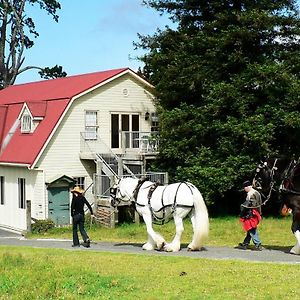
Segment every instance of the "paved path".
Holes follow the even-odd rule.
[[[188,252],[184,246],[181,251],[174,253],[168,253],[161,251],[142,251],[142,244],[124,243],[92,242],[90,248],[83,248],[85,247],[75,248],[71,248],[72,240],[42,239],[26,239],[22,236],[11,232],[0,230],[0,246],[22,246],[38,248],[51,248],[64,249],[74,251],[100,251],[109,252],[128,253],[154,255],[167,256],[176,256],[198,258],[233,260],[251,261],[260,262],[289,263],[287,264],[300,264],[300,256],[288,254],[291,247],[284,247],[266,246],[266,249],[262,251],[243,250],[227,247],[219,247],[207,246],[204,251]]]

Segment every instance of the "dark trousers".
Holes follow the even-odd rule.
[[[73,219],[73,245],[79,245],[78,230],[78,226],[83,240],[85,243],[89,238],[84,228],[84,215],[80,214],[75,214],[77,215],[74,215],[72,219]]]

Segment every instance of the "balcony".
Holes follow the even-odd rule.
[[[119,139],[120,148],[111,148],[96,134],[91,135],[91,133],[87,132],[81,132],[80,137],[80,154],[81,158],[91,159],[95,157],[95,154],[106,155],[110,155],[112,154],[125,156],[130,154],[130,156],[135,155],[139,156],[156,155],[158,151],[158,132],[146,132],[134,131],[130,132],[128,131],[120,132]]]
[[[122,132],[122,148],[126,154],[127,153],[133,151],[139,152],[137,153],[141,155],[157,154],[158,150],[158,132],[140,132],[135,131],[131,132]]]

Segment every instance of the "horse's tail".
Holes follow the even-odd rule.
[[[201,193],[200,192],[196,187],[192,185],[192,189],[194,202],[194,217],[193,232],[194,230],[193,236],[193,240],[191,244],[189,246],[190,250],[200,250],[203,246],[205,241],[208,237],[209,231],[209,221],[207,208]]]

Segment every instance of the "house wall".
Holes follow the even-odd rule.
[[[38,211],[36,203],[40,203],[43,201],[40,196],[37,201],[35,190],[36,184],[37,184],[38,172],[30,170],[26,168],[18,167],[14,167],[0,166],[0,175],[4,177],[4,205],[0,205],[0,227],[21,231],[27,229],[26,214],[26,209],[19,208],[18,182],[18,178],[25,178],[26,187],[25,191],[26,195],[26,200],[31,200],[32,206],[32,216],[38,215]]]
[[[129,75],[125,75],[91,92],[75,100],[66,114],[48,145],[37,163],[36,167],[44,171],[44,176],[46,181],[59,174],[66,175],[72,177],[85,177],[85,182],[86,188],[92,183],[93,175],[96,171],[96,166],[94,160],[80,160],[80,133],[85,130],[85,110],[98,110],[98,115],[99,135],[106,145],[110,146],[111,123],[110,116],[111,112],[116,113],[129,113],[131,112],[140,113],[140,131],[150,131],[150,123],[145,121],[144,116],[146,111],[151,112],[155,111],[151,98],[139,82],[134,79]],[[85,195],[89,202],[93,203],[92,189],[90,188]],[[128,95],[124,95],[124,89],[128,90]],[[47,193],[45,193],[45,202],[47,206]]]

